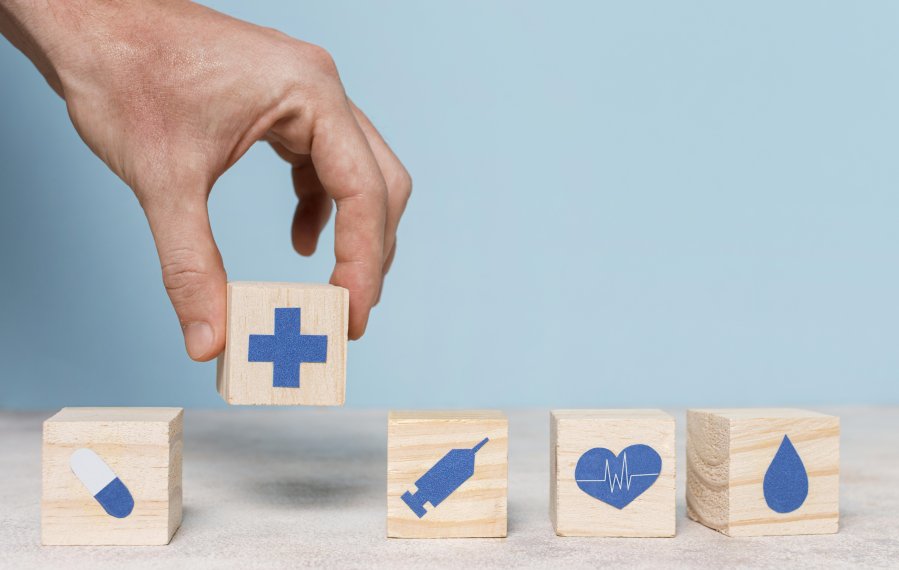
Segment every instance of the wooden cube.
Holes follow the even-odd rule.
[[[349,298],[347,289],[325,284],[304,284],[249,282],[232,282],[227,285],[227,338],[225,350],[218,358],[217,389],[228,404],[272,405],[343,405],[345,398],[345,381]]]
[[[839,513],[839,418],[810,411],[794,409],[698,409],[688,411],[687,468],[687,507],[690,518],[730,536],[824,534],[837,532]]]
[[[390,538],[505,537],[507,532],[508,419],[500,411],[420,411],[416,412],[390,412],[388,420],[387,532]]]
[[[551,412],[550,487],[550,515],[556,534],[562,536],[646,537],[673,537],[676,529],[675,490],[675,419],[660,410],[626,410],[558,410]]]
[[[43,545],[167,545],[182,522],[182,408],[65,408],[43,423],[41,528]]]

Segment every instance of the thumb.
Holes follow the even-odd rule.
[[[173,202],[144,204],[144,208],[154,237],[161,265],[163,282],[182,327],[186,349],[191,359],[205,362],[215,357],[223,350],[225,341],[226,275],[220,254],[213,237],[208,216],[205,191],[196,195],[182,194]]]

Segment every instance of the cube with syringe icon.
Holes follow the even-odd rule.
[[[413,494],[407,491],[401,497],[413,512],[421,519],[427,512],[423,504],[428,503],[436,507],[474,474],[475,456],[478,450],[488,442],[490,438],[485,438],[471,449],[454,449],[449,452],[420,478],[415,483],[418,490]]]
[[[391,412],[388,423],[388,536],[408,538],[427,537],[505,537],[506,531],[508,420],[498,411],[428,412]]]

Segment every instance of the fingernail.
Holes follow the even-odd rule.
[[[205,356],[210,350],[212,346],[214,338],[213,330],[209,324],[205,322],[194,322],[183,325],[183,331],[186,349],[190,357],[195,360]]]

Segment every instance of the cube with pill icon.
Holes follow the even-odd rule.
[[[167,545],[181,523],[182,492],[181,479],[183,410],[179,408],[65,408],[43,423],[41,538],[43,545]]]
[[[227,403],[235,405],[343,405],[345,398],[345,378],[348,331],[349,294],[346,289],[328,284],[265,282],[228,282],[227,287],[226,347],[218,359],[217,390]]]

